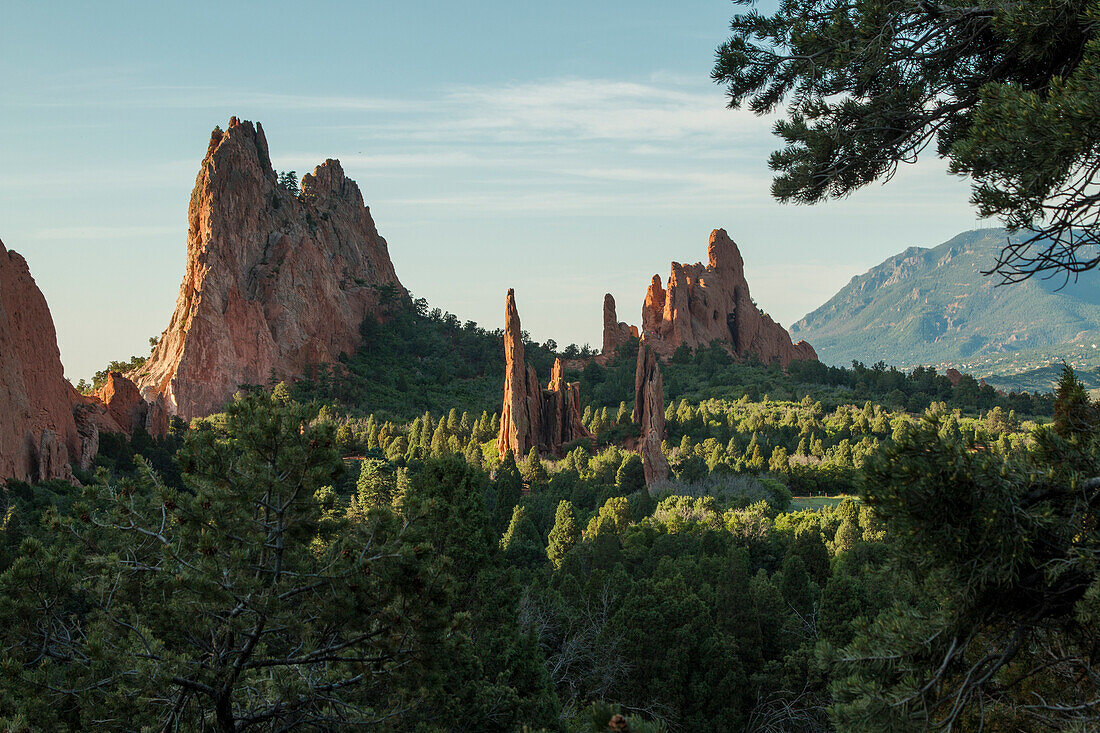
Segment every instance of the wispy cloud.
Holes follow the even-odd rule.
[[[41,229],[31,234],[32,238],[40,240],[61,240],[65,241],[86,240],[105,240],[157,236],[173,233],[175,230],[170,227],[158,226],[72,226]]]

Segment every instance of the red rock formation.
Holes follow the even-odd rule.
[[[108,413],[120,430],[128,435],[132,434],[135,427],[143,424],[144,414],[147,408],[147,404],[141,396],[140,392],[135,384],[118,372],[110,372],[104,385],[93,395],[105,404]]]
[[[186,271],[171,321],[146,365],[129,375],[151,403],[162,395],[164,411],[189,419],[219,410],[241,384],[262,384],[299,375],[311,363],[327,362],[358,346],[360,325],[366,315],[379,312],[386,300],[404,293],[388,254],[387,243],[378,233],[357,185],[345,176],[338,161],[329,159],[303,178],[299,197],[277,183],[262,126],[232,118],[226,131],[215,128],[190,201]]]
[[[652,486],[667,479],[669,471],[668,463],[662,451],[661,446],[664,436],[665,422],[663,396],[663,384],[657,356],[644,340],[639,346],[635,384],[635,401],[633,415],[634,422],[640,426],[641,432],[637,450],[642,458],[646,484]]]
[[[579,439],[594,437],[581,423],[579,382],[565,383],[562,359],[556,359],[548,388],[541,389],[534,367],[526,364],[519,317],[513,290],[507,292],[504,342],[505,352],[505,377],[503,406],[497,442],[499,454],[502,459],[508,450],[519,460],[535,446],[541,453],[560,454],[563,446]]]
[[[163,397],[157,394],[152,403],[145,401],[136,384],[120,373],[110,372],[104,385],[93,394],[94,398],[103,404],[110,419],[109,423],[100,419],[100,431],[112,431],[111,426],[117,426],[117,431],[131,436],[136,428],[140,426],[153,436],[162,437],[166,434],[168,425],[168,416],[163,403]]]
[[[538,383],[533,369],[526,364],[519,317],[514,298],[514,289],[509,289],[507,294],[504,343],[505,364],[504,398],[498,438],[498,449],[502,459],[509,448],[517,458],[522,458],[537,442],[537,427],[540,423],[539,407],[541,401],[529,399],[529,393],[537,393]]]
[[[564,367],[561,359],[557,358],[552,369],[551,379],[544,397],[542,437],[547,451],[558,454],[562,447],[582,438],[590,438],[594,437],[582,423],[580,404],[580,382],[564,382]]]
[[[12,478],[27,481],[47,480],[57,478],[72,479],[70,461],[80,461],[84,444],[74,420],[73,409],[76,393],[64,377],[53,321],[45,299],[36,284],[23,257],[7,250],[0,241],[0,479]]]
[[[612,355],[619,346],[639,337],[638,328],[617,320],[615,298],[608,292],[604,297],[603,318],[603,338],[602,355]]]
[[[816,352],[804,341],[793,344],[788,333],[753,303],[744,274],[743,260],[736,245],[721,228],[711,232],[708,249],[708,264],[684,265],[673,261],[666,290],[662,285],[660,277],[655,275],[648,289],[642,311],[642,336],[659,356],[668,357],[682,345],[694,349],[716,340],[726,345],[737,356],[755,355],[765,362],[778,361],[784,366],[795,360],[817,360]]]
[[[956,369],[952,368],[948,368],[945,373],[946,378],[948,379],[953,386],[958,386],[962,379],[962,374]]]

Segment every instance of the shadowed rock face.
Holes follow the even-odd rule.
[[[93,399],[99,401],[104,407],[108,418],[101,418],[100,430],[106,432],[121,432],[130,437],[139,426],[151,435],[162,438],[167,432],[169,417],[163,403],[163,396],[157,395],[151,403],[146,401],[135,384],[121,373],[110,372],[104,385],[94,393]]]
[[[662,378],[656,353],[643,341],[639,347],[636,370],[633,421],[641,427],[638,450],[642,460],[647,487],[667,479],[669,471],[668,463],[661,449],[665,426]]]
[[[513,290],[507,292],[504,343],[506,363],[503,406],[497,444],[501,458],[510,449],[518,460],[535,447],[542,453],[560,454],[563,446],[579,439],[593,437],[581,421],[579,382],[565,383],[564,368],[560,359],[555,360],[550,382],[546,390],[541,389],[536,372],[525,360],[521,326]]]
[[[152,355],[143,367],[128,375],[151,404],[161,397],[164,411],[188,419],[218,411],[240,386],[296,377],[311,363],[329,362],[358,345],[360,325],[366,314],[383,310],[386,300],[405,295],[389,257],[387,244],[378,232],[356,184],[345,176],[338,160],[327,160],[303,178],[299,197],[277,184],[262,126],[232,118],[226,131],[215,128],[190,200],[186,270],[174,312]]]
[[[617,348],[633,339],[639,338],[639,333],[636,326],[631,326],[624,322],[619,322],[617,318],[615,298],[608,292],[604,297],[603,316],[603,334],[602,355],[613,355]]]
[[[0,479],[12,478],[27,481],[55,479],[72,479],[70,461],[80,461],[84,444],[74,420],[73,407],[77,395],[64,376],[52,317],[46,302],[29,271],[26,261],[17,253],[8,251],[0,241]]]
[[[661,357],[668,357],[682,345],[694,349],[716,340],[724,344],[737,356],[755,355],[765,362],[778,361],[784,366],[795,360],[817,360],[813,347],[803,341],[794,344],[786,331],[753,303],[744,274],[743,260],[736,245],[721,228],[710,234],[708,250],[708,264],[696,263],[688,266],[673,261],[666,288],[655,274],[646,295],[642,310],[642,335],[651,348]]]

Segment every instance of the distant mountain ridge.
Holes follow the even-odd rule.
[[[1058,278],[1044,280],[1037,277],[1021,283],[997,287],[998,279],[980,274],[991,266],[1008,236],[1004,228],[967,231],[934,248],[911,247],[850,281],[837,295],[790,327],[791,337],[812,341],[822,362],[845,365],[856,359],[870,364],[881,360],[902,367],[922,365],[953,365],[979,376],[1010,373],[1036,368],[1063,358],[1076,364],[1100,358],[1093,344],[1100,346],[1100,272],[1083,273],[1076,282]]]

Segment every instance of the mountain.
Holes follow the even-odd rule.
[[[299,193],[296,183],[279,179],[272,167],[263,127],[233,117],[226,130],[214,130],[190,200],[186,271],[171,321],[148,360],[130,375],[147,400],[162,395],[169,411],[185,419],[217,412],[242,384],[261,384],[302,374],[309,364],[331,362],[358,346],[363,317],[383,311],[385,303],[405,296],[394,269],[385,240],[379,235],[357,185],[345,176],[338,160],[329,159],[303,177]]]
[[[790,327],[791,336],[812,340],[821,360],[838,366],[856,360],[869,364],[882,360],[898,366],[954,366],[979,377],[1010,374],[1039,369],[1062,359],[1080,365],[1100,360],[1100,272],[1083,273],[1076,282],[1035,277],[1019,284],[998,286],[998,279],[980,273],[989,268],[1009,235],[1002,229],[967,231],[934,248],[911,247],[850,281],[835,297]]]

